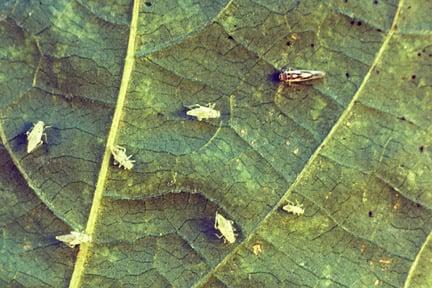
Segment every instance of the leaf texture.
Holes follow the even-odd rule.
[[[0,168],[1,231],[0,286],[9,287],[403,287],[429,287],[432,219],[432,69],[432,25],[428,19],[432,4],[412,0],[342,1],[265,1],[261,0],[175,1],[5,1],[0,4]],[[273,80],[282,66],[326,71],[326,78],[311,85],[286,86]],[[214,218],[216,211],[233,220],[238,236],[236,244],[225,244],[215,235]],[[46,130],[48,142],[30,154],[26,153],[26,133],[39,119],[52,127]],[[214,103],[222,117],[200,121],[186,115],[186,105]],[[123,145],[136,162],[131,172],[112,165],[110,146]],[[83,230],[94,239],[73,250],[55,240],[55,236]],[[280,209],[288,201],[303,203],[304,216],[291,215]]]

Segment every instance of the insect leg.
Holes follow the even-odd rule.
[[[47,139],[47,135],[48,134],[44,133],[41,135],[44,137],[45,141],[45,143],[48,143]],[[42,143],[42,140],[41,141]]]
[[[32,123],[32,127],[26,132],[26,135],[29,135],[32,131],[34,129],[35,125],[36,124]]]
[[[199,108],[202,106],[198,104],[194,104],[192,105],[188,105],[190,106],[184,105],[183,106],[189,109]]]

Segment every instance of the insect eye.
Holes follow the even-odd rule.
[[[286,73],[282,72],[279,74],[279,79],[280,81],[284,81],[288,79],[288,75]]]

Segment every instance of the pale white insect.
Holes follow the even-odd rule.
[[[263,252],[263,247],[262,243],[258,242],[256,243],[252,246],[252,250],[255,255],[257,256]]]
[[[83,243],[86,243],[91,242],[91,236],[87,235],[87,234],[75,231],[71,231],[70,234],[63,235],[57,236],[55,238],[60,241],[61,241],[71,248],[73,248],[77,245],[79,245]]]
[[[289,213],[292,213],[296,215],[303,215],[304,213],[303,204],[299,204],[299,203],[296,199],[296,204],[292,203],[294,202],[288,201],[288,203],[284,206],[282,208],[283,210]]]
[[[291,83],[297,83],[309,81],[324,78],[325,76],[325,72],[321,71],[313,70],[305,70],[293,69],[289,68],[287,69],[283,68],[280,73],[279,76],[279,80],[288,84],[289,85],[291,85]]]
[[[185,113],[189,116],[191,116],[196,117],[198,121],[200,121],[204,119],[216,118],[220,118],[220,111],[214,109],[215,107],[215,103],[208,103],[208,105],[206,106],[202,106],[198,104],[191,105],[185,107],[192,110],[190,110]]]
[[[215,229],[219,230],[222,235],[217,237],[221,238],[224,237],[224,243],[228,242],[229,244],[235,243],[236,239],[235,229],[233,226],[234,222],[231,220],[226,219],[226,218],[217,212],[216,211],[215,220]]]
[[[47,141],[47,137],[45,132],[44,134],[44,130],[51,127],[52,126],[46,126],[44,122],[43,121],[39,121],[35,124],[33,124],[33,126],[30,130],[26,132],[28,145],[27,143],[27,153],[31,153],[32,152],[44,143],[42,140],[43,135],[45,138],[45,143]]]
[[[126,152],[126,148],[125,148],[121,146],[117,145],[113,147],[111,147],[111,152],[114,158],[114,165],[115,165],[119,164],[120,169],[123,165],[124,169],[130,170],[133,168],[135,160],[131,160],[132,155],[127,156]]]

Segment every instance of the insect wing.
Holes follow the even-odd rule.
[[[69,234],[65,235],[56,236],[55,238],[60,241],[64,243],[68,246],[72,248],[74,248],[76,244],[75,243],[75,237],[73,235]]]
[[[193,116],[197,118],[199,122],[203,119],[218,118],[220,117],[220,111],[214,109],[215,105],[216,104],[209,104],[208,107],[196,104],[194,105],[188,106],[188,108],[195,107],[197,107],[185,112],[189,116]]]
[[[73,248],[77,245],[81,244],[82,243],[90,242],[91,241],[91,237],[89,235],[82,233],[74,231],[70,231],[72,232],[69,234],[57,236],[55,238],[60,241],[61,241],[71,248]]]
[[[203,119],[201,117],[203,114],[202,109],[205,107],[196,107],[198,108],[194,108],[186,112],[186,113],[188,116],[192,116],[198,118],[198,120],[199,120]]]
[[[286,206],[285,204],[282,208],[283,210],[289,213],[291,213],[292,209],[292,205],[288,204]]]
[[[42,141],[42,137],[44,129],[44,125],[45,125],[43,121],[38,121],[27,133],[27,139],[28,143],[27,148],[27,153],[31,153],[33,151],[43,143]]]
[[[202,119],[216,118],[220,117],[220,112],[210,107],[199,107],[200,110],[198,111]]]
[[[211,110],[207,112],[209,112],[208,115],[209,115],[208,118],[219,118],[220,116],[220,111],[210,108],[207,109]]]
[[[199,120],[197,121],[201,121],[203,119],[210,118],[211,114],[210,108],[204,107],[202,106],[198,108],[195,108],[187,112],[187,115],[196,117]]]
[[[321,71],[313,70],[282,70],[282,71],[279,75],[280,82],[281,81],[289,83],[302,82],[319,79],[325,77],[325,72]]]
[[[218,229],[226,240],[226,241],[230,243],[230,244],[235,243],[236,239],[235,233],[234,232],[234,228],[232,222],[224,217],[220,214],[216,212],[215,225],[216,229]]]

